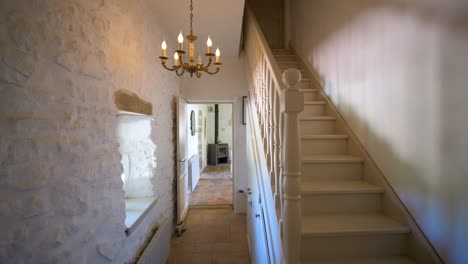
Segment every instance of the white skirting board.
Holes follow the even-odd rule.
[[[170,253],[171,237],[172,233],[170,221],[166,219],[159,227],[159,228],[156,232],[140,257],[137,262],[137,264],[162,264],[166,263]]]

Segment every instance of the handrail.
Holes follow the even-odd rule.
[[[273,78],[275,82],[275,87],[277,88],[277,92],[280,93],[283,89],[283,85],[280,78],[282,74],[279,67],[274,58],[273,54],[263,33],[255,17],[252,9],[246,4],[246,11],[247,23],[251,23],[253,27],[247,27],[255,31],[256,34],[254,34],[258,39],[265,55],[265,59],[270,70],[273,74]]]
[[[299,131],[299,114],[303,109],[303,93],[297,88],[301,78],[300,71],[293,69],[288,69],[283,75],[251,10],[247,5],[245,20],[245,50],[248,60],[250,83],[249,93],[252,107],[257,117],[263,149],[270,181],[273,198],[279,211],[278,222],[282,239],[282,262],[286,264],[296,264],[300,262],[301,224],[301,194],[300,190],[301,172],[301,151]]]

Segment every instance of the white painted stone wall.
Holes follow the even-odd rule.
[[[179,95],[180,83],[177,77],[161,68],[157,60],[160,44],[164,35],[158,27],[156,7],[150,0],[93,1],[43,0],[34,1],[19,0],[15,1],[0,1],[0,213],[0,263],[129,263],[142,247],[149,231],[165,217],[173,217],[174,139],[173,135],[174,113],[173,95]],[[132,235],[127,237],[124,232],[124,193],[120,176],[122,171],[115,130],[117,110],[113,102],[113,92],[119,89],[128,89],[153,104],[155,120],[151,137],[157,146],[156,155],[158,162],[153,184],[155,193],[160,197],[158,203]]]

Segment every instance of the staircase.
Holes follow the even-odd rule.
[[[300,70],[303,77],[299,87],[304,95],[304,109],[299,118],[302,165],[301,186],[302,223],[300,259],[302,263],[345,264],[357,263],[364,264],[368,263],[377,264],[404,264],[415,263],[407,257],[409,228],[383,213],[383,195],[385,190],[381,187],[370,183],[364,179],[364,158],[351,155],[348,150],[349,144],[349,135],[336,132],[337,121],[336,114],[329,106],[319,90],[314,89],[306,70],[293,52],[285,49],[277,49],[271,51],[282,73],[289,68],[295,68]]]

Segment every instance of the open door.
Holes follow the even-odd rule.
[[[188,129],[187,114],[187,104],[183,98],[179,97],[177,99],[177,231],[180,236],[183,231],[183,222],[188,209],[189,201],[188,178],[188,157],[187,134]]]

